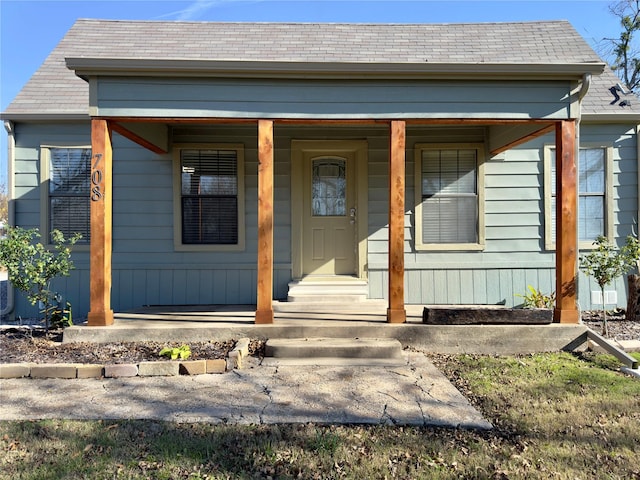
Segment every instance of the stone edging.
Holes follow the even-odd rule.
[[[91,364],[57,363],[42,364],[34,363],[14,363],[0,364],[0,379],[19,378],[60,378],[64,379],[85,378],[115,378],[130,377],[194,375],[207,374],[220,374],[243,367],[244,360],[249,354],[249,338],[241,338],[236,342],[236,346],[228,355],[226,359],[166,361],[149,361],[136,364],[129,363],[117,364]]]

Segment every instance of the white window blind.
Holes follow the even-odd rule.
[[[212,244],[225,245],[238,243],[238,175],[237,154],[235,150],[190,150],[181,150],[182,243],[187,244]]]
[[[91,150],[86,148],[49,148],[49,232],[56,229],[61,231],[67,238],[77,233],[83,235],[78,243],[90,243],[90,188]]]
[[[424,150],[422,154],[422,243],[478,243],[478,199],[477,176],[477,151],[473,149]]]

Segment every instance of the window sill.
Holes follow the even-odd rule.
[[[419,251],[482,251],[486,248],[484,244],[422,244],[420,245],[416,245],[416,250]]]

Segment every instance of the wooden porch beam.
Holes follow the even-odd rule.
[[[525,143],[531,140],[544,135],[551,132],[555,131],[556,125],[552,124],[544,127],[509,143],[498,148],[494,150],[490,151],[490,155],[494,156],[511,149],[517,146]]]
[[[577,305],[577,257],[578,253],[577,230],[577,179],[576,156],[576,123],[573,119],[556,122],[556,272],[556,306],[554,312],[554,321],[560,323],[579,323],[579,316]]]
[[[157,154],[165,154],[169,152],[156,145],[150,142],[139,135],[135,133],[123,126],[115,122],[110,123],[111,130],[116,132],[124,137],[145,148]]]
[[[154,123],[214,125],[218,124],[243,125],[254,125],[260,119],[254,118],[186,117],[104,117],[105,120],[124,123]],[[503,125],[523,125],[538,124],[548,126],[554,121],[542,119],[488,119],[448,118],[427,118],[421,119],[411,118],[413,119],[397,120],[404,122],[407,126],[420,125],[427,126],[431,125],[458,126],[471,125],[480,126]],[[375,125],[384,126],[389,124],[388,120],[366,118],[358,119],[321,118],[307,119],[283,118],[268,119],[275,125],[316,125],[320,124],[335,125]]]
[[[274,220],[273,216],[274,160],[273,137],[273,122],[269,120],[258,120],[258,244],[257,279],[257,307],[255,317],[255,324],[272,324],[274,319],[273,304],[273,228]]]
[[[111,306],[111,287],[112,283],[111,270],[112,240],[112,147],[110,126],[106,120],[92,119],[91,126],[92,157],[91,164],[90,219],[91,227],[90,250],[90,310],[88,314],[88,326],[107,326],[114,323],[114,315]]]
[[[404,121],[392,121],[390,125],[389,187],[389,244],[388,263],[389,283],[387,319],[388,323],[406,323],[406,313],[404,301],[404,227],[405,193],[405,161],[406,125]]]

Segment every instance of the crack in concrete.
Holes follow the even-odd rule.
[[[261,410],[259,414],[258,415],[260,424],[264,424],[265,423],[263,417],[265,411],[268,407],[274,403],[273,398],[271,394],[271,390],[269,389],[267,385],[263,385],[262,388],[262,393],[266,395],[268,399],[268,401]]]
[[[397,420],[392,417],[387,411],[388,404],[384,404],[383,412],[380,418],[380,424],[382,425],[386,424],[389,420],[393,425],[397,425]]]

